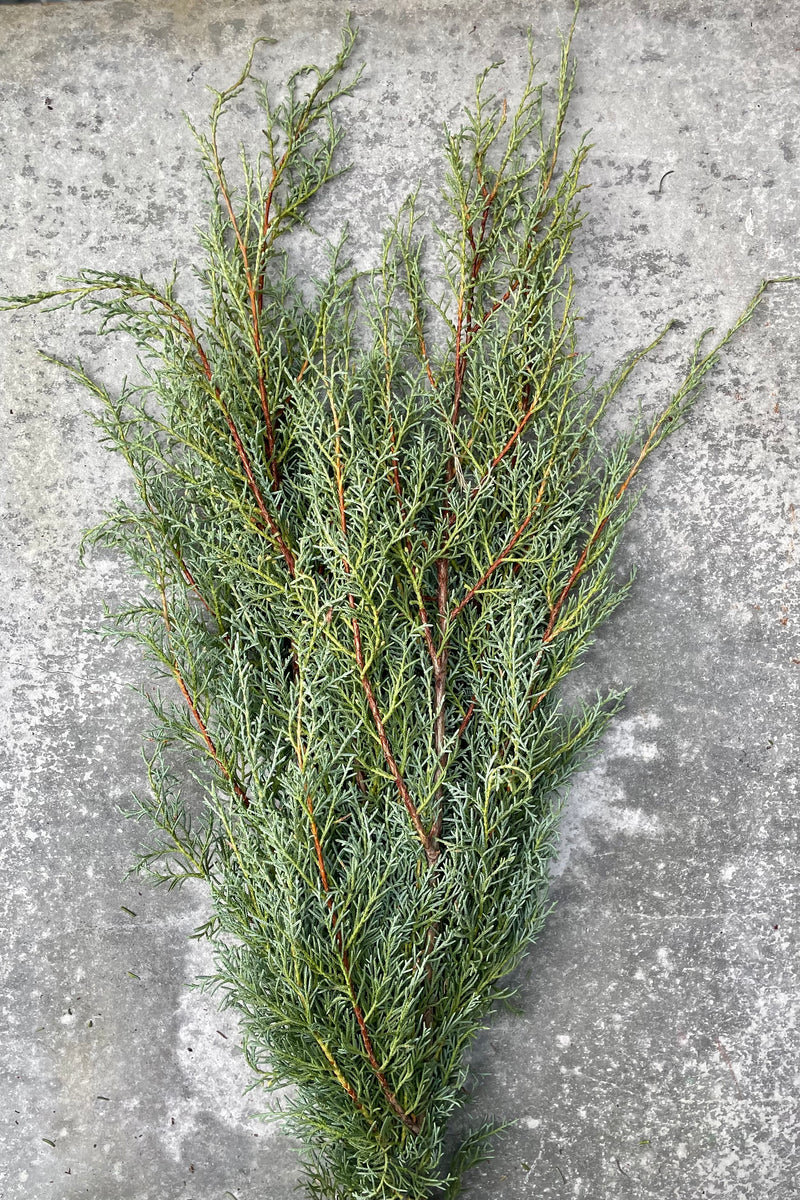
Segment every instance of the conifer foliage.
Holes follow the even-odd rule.
[[[647,348],[630,354],[603,386],[594,381],[577,347],[569,255],[582,216],[578,200],[585,142],[558,161],[574,70],[566,39],[551,120],[533,67],[516,107],[494,94],[492,68],[481,75],[463,128],[445,131],[447,217],[435,231],[442,271],[432,280],[413,195],[386,230],[378,267],[360,278],[348,264],[345,238],[332,248],[325,277],[299,286],[288,267],[287,240],[338,172],[339,102],[358,82],[349,64],[355,34],[348,23],[334,63],[296,71],[279,99],[250,76],[253,54],[235,85],[216,96],[208,129],[196,135],[212,194],[199,277],[206,303],[195,317],[181,304],[175,287],[116,272],[87,271],[51,292],[8,299],[4,307],[77,305],[98,317],[101,330],[131,335],[141,355],[145,380],[112,395],[77,363],[68,368],[99,397],[101,435],[129,463],[137,496],[117,503],[87,541],[121,550],[147,585],[139,603],[112,616],[115,634],[140,642],[166,682],[151,698],[155,721],[146,754],[149,793],[138,805],[157,833],[138,867],[171,887],[190,877],[209,884],[216,987],[240,1017],[245,1051],[258,1084],[292,1087],[284,1103],[286,1123],[304,1142],[307,1193],[330,1200],[413,1200],[457,1193],[461,1171],[486,1153],[483,1127],[443,1166],[443,1130],[464,1095],[466,1050],[542,922],[563,787],[621,702],[613,692],[571,711],[558,701],[558,687],[627,589],[613,571],[613,555],[632,507],[630,486],[648,456],[684,416],[732,330],[708,354],[698,345],[679,388],[657,417],[610,441],[599,434],[601,418]],[[242,152],[235,186],[219,148],[223,113],[245,86],[253,87],[263,111],[265,141],[255,157]],[[734,328],[750,318],[764,286]]]

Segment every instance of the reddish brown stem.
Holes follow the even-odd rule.
[[[291,575],[295,575],[295,563],[294,558],[282,535],[279,527],[267,508],[261,492],[255,479],[251,463],[235,423],[222,399],[220,391],[213,383],[210,363],[202,345],[193,329],[184,322],[183,324],[197,352],[204,374],[211,385],[234,443],[248,483],[260,513],[278,546]]]
[[[474,332],[479,328],[510,298],[513,293],[519,286],[520,280],[513,280],[510,286],[500,298],[484,312],[480,321],[476,321],[474,328]]]
[[[582,573],[591,550],[608,523],[611,513],[609,512],[597,526],[589,538],[556,602],[551,608],[549,619],[543,637],[543,643],[549,642],[556,634],[556,622],[559,614],[572,589]],[[653,441],[665,418],[663,415],[652,428],[637,458],[625,479],[614,494],[615,505],[623,496],[651,449]]]
[[[217,149],[215,136],[213,136],[214,166],[218,183],[241,256],[244,271],[252,322],[253,342],[256,361],[257,380],[261,407],[265,425],[265,437],[267,458],[275,489],[279,486],[280,481],[275,454],[275,444],[273,424],[266,396],[266,388],[261,358],[260,311],[246,244],[237,221],[222,169]]]
[[[414,317],[420,347],[420,351],[428,379],[433,390],[437,390],[437,386],[429,359],[427,347],[421,320],[419,314],[415,308]]]
[[[435,777],[437,810],[429,835],[430,846],[425,847],[431,867],[435,864],[440,854],[439,842],[442,830],[443,814],[441,804],[442,797],[440,783],[445,768],[446,702],[448,651],[447,645],[449,560],[444,554],[437,562],[437,600],[440,630],[440,651],[432,656],[434,675],[434,742],[437,764]],[[500,175],[489,193],[481,180],[481,185],[484,201],[477,239],[471,224],[466,228],[466,236],[472,251],[472,258],[469,269],[469,288],[463,283],[458,298],[455,338],[454,371],[454,391],[451,421],[454,430],[458,422],[467,361],[466,353],[470,344],[473,305],[476,285],[482,264],[487,225],[500,182]],[[455,451],[447,463],[446,484],[450,483],[456,474]],[[447,521],[452,525],[452,514],[445,498],[444,514]]]
[[[385,377],[386,389],[386,409],[392,455],[391,482],[397,498],[401,518],[405,521],[406,513],[403,500],[391,403],[391,372],[387,348],[384,340]],[[423,597],[417,603],[425,642],[434,670],[437,670],[437,655],[433,641],[429,620]],[[410,537],[406,537],[405,542],[409,560],[409,570],[419,590],[419,573],[412,561],[412,549]],[[340,525],[344,520],[343,494],[340,488]],[[426,356],[425,346],[419,321],[417,316],[423,356]],[[433,387],[437,387],[428,366],[429,377]]]
[[[445,710],[448,656],[446,636],[448,613],[448,596],[449,564],[446,558],[437,560],[437,604],[439,616],[440,648],[434,662],[434,710],[435,714],[434,735],[434,745],[437,761],[435,778],[437,811],[431,830],[431,837],[437,860],[440,853],[439,839],[441,835],[443,815],[441,805],[442,798],[441,781],[445,765],[446,714]]]
[[[377,701],[367,672],[360,627],[356,613],[355,595],[348,593],[348,603],[352,612],[351,627],[353,632],[354,650],[361,682],[384,756],[401,799],[424,849],[429,862],[436,861],[430,840],[392,751]],[[347,523],[342,470],[340,430],[337,411],[331,404],[335,430],[335,466],[339,519],[343,537],[347,537]],[[345,574],[350,575],[350,566],[347,556],[342,556],[342,564]]]
[[[476,697],[473,695],[465,715],[461,723],[457,732],[456,739],[457,743],[461,739],[474,712],[476,703]]]
[[[493,459],[488,470],[487,474],[494,470],[497,466],[511,450],[523,432],[527,424],[536,411],[536,402],[530,405],[530,381],[525,386],[525,402],[526,408],[524,414],[504,446]],[[484,479],[481,479],[474,487],[472,491],[473,498],[477,493]]]
[[[528,423],[538,410],[540,401],[554,364],[557,351],[561,343],[569,313],[569,294],[564,304],[564,310],[558,336],[555,340],[539,385],[532,401],[530,397],[531,385],[530,379],[526,382],[524,390],[524,413],[504,446],[493,459],[488,469],[472,490],[471,496],[474,498],[487,476],[493,471],[512,449],[524,431]]]
[[[360,678],[377,731],[383,752],[403,802],[427,852],[427,836],[415,806],[392,753],[381,715],[367,672],[359,623],[355,611],[355,597],[350,593],[347,601],[353,614],[351,620],[356,660],[359,668]],[[417,1134],[421,1133],[422,1123],[412,1114],[407,1114],[393,1092],[376,1058],[365,1020],[357,1001],[351,977],[347,953],[342,945],[342,960],[352,1004],[360,1030],[363,1045],[373,1071],[390,1106],[410,1132]],[[340,525],[344,538],[347,532],[347,526],[341,458],[340,429],[336,409],[332,406],[335,429],[335,465]],[[344,556],[341,563],[346,574],[350,575],[350,564]]]
[[[338,951],[352,1007],[366,1055],[387,1102],[406,1127],[417,1135],[421,1130],[421,1123],[413,1115],[407,1114],[393,1092],[377,1060],[363,1011],[358,1001],[353,981],[350,961],[342,936],[339,919],[330,896],[330,886],[320,837],[314,814],[313,804],[310,794],[306,792],[306,804],[321,884],[334,932],[334,938]],[[353,1098],[357,1098],[354,1090],[349,1086],[348,1090]]]
[[[205,724],[189,692],[178,666],[177,662],[173,659],[172,668],[172,673],[203,738],[212,759],[224,777],[228,780],[237,796],[245,809],[250,808],[250,800],[245,790],[221,759]]]
[[[461,394],[465,361],[462,355],[461,345],[464,308],[463,293],[458,299],[455,345],[454,372],[454,394],[451,421],[455,426],[459,415]]]
[[[367,674],[359,623],[357,618],[354,614],[351,619],[356,659],[359,668],[361,684],[365,694],[385,759],[399,794],[426,854],[429,864],[433,865],[438,855],[431,838],[424,826],[392,751],[377,701]],[[355,611],[355,600],[351,593],[347,598],[351,609]]]
[[[264,246],[269,229],[271,208],[277,182],[284,167],[289,153],[288,145],[278,164],[273,170],[265,202],[261,231],[261,245]],[[266,264],[265,262],[260,271],[256,290],[259,315],[263,309],[263,293]]]
[[[313,804],[310,793],[306,792],[306,808],[315,849],[315,853],[321,886],[324,893],[326,906],[329,910],[336,943],[353,1009],[367,1055],[375,1070],[377,1066],[361,1008],[358,1004],[353,985],[349,961],[338,924],[338,918],[331,899],[328,894],[330,889],[321,841],[314,814]],[[332,1065],[339,1080],[358,1109],[365,1115],[365,1111],[356,1091],[348,1081],[333,1060]],[[302,768],[302,753],[298,755]],[[379,1082],[382,1077],[378,1067]],[[326,1058],[331,1054],[326,1049]]]
[[[307,129],[312,113],[314,103],[320,91],[319,84],[308,97],[304,110],[295,128],[287,131],[287,145],[279,161],[273,168],[264,205],[261,229],[261,245],[263,248],[270,227],[271,209],[277,186],[293,148],[298,139]],[[256,291],[258,308],[258,312],[262,312],[263,300],[264,269],[262,268],[257,283]]]
[[[476,318],[472,325],[472,331],[475,332],[499,310],[520,286],[521,279],[517,278],[512,280],[509,286],[502,296],[483,312],[481,318]],[[545,214],[547,205],[546,191],[549,190],[552,173],[550,173],[545,190],[544,201],[537,214],[531,232],[530,238],[525,245],[525,255],[529,254],[534,236],[539,232],[542,220]]]
[[[317,862],[322,888],[326,894],[329,890],[329,885],[320,838],[314,815],[313,802],[310,793],[306,792],[306,808],[308,813]],[[332,902],[327,900],[328,907],[332,912]],[[334,927],[337,919],[334,913]]]
[[[315,1039],[319,1045],[337,1080],[350,1098],[356,1108],[370,1125],[374,1124],[373,1119],[368,1115],[355,1090],[346,1078],[330,1050],[320,1037],[316,1035]]]
[[[197,598],[211,616],[215,618],[215,615],[200,591],[196,581],[192,573],[189,569],[179,551],[175,550],[176,557],[181,571],[187,584],[194,592]]]
[[[235,793],[242,802],[244,808],[249,808],[250,802],[246,792],[235,776],[228,768],[220,757],[206,725],[189,691],[181,672],[174,652],[171,656],[170,668],[174,678],[196,723],[213,761],[221,773],[230,783]],[[162,580],[159,586],[164,624],[171,651],[171,642],[172,624],[169,613],[165,586]]]
[[[553,636],[557,617],[572,588],[582,572],[590,548],[605,523],[604,521],[589,541],[578,559],[576,564],[556,603],[551,608],[548,622],[542,639],[543,643],[549,642]]]
[[[508,556],[527,528],[533,517],[533,513],[529,513],[500,554],[487,569],[475,585],[470,589],[462,600],[450,613],[450,621],[455,620],[475,595]]]
[[[374,1053],[370,1037],[362,1011],[356,1002],[346,951],[341,956],[347,972],[347,979],[351,1000],[359,1027],[362,1040],[370,1064],[388,1103],[404,1125],[411,1133],[418,1135],[422,1129],[422,1123],[420,1119],[406,1112],[391,1089]]]
[[[282,535],[279,527],[267,508],[260,490],[254,476],[251,463],[240,437],[236,426],[217,390],[217,396],[228,428],[235,445],[249,485],[254,496],[260,513],[268,527],[285,561],[290,575],[295,576],[295,560]]]
[[[439,840],[442,828],[441,791],[439,785],[444,769],[446,726],[446,696],[448,652],[446,640],[448,601],[449,559],[443,555],[437,562],[437,604],[439,612],[440,646],[438,654],[432,654],[434,681],[434,744],[437,762],[435,779],[437,810],[429,835],[431,843],[430,851],[426,848],[430,864],[434,865],[439,856]],[[457,426],[467,361],[466,354],[471,337],[470,330],[474,290],[482,262],[482,250],[487,221],[497,186],[485,199],[477,241],[471,224],[467,227],[466,236],[472,250],[472,261],[469,269],[470,287],[468,292],[463,283],[458,297],[454,362],[454,391],[451,418],[453,429]],[[450,484],[455,475],[455,449],[446,467],[446,485]],[[444,517],[452,525],[452,514],[445,497]],[[466,336],[462,346],[462,338],[466,329]]]

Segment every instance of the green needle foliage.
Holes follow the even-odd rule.
[[[190,877],[208,882],[213,914],[202,932],[212,941],[223,1002],[240,1014],[246,1057],[262,1085],[293,1086],[285,1103],[286,1124],[304,1143],[307,1193],[330,1200],[412,1200],[457,1192],[461,1171],[486,1155],[487,1126],[468,1137],[447,1168],[442,1165],[444,1125],[465,1097],[465,1052],[542,922],[564,786],[621,703],[613,691],[571,712],[558,701],[558,688],[628,588],[613,572],[613,555],[632,508],[630,486],[648,456],[682,421],[725,342],[752,314],[764,285],[731,331],[707,354],[697,345],[682,382],[661,413],[611,442],[598,434],[601,419],[636,364],[662,337],[627,357],[604,385],[593,380],[577,347],[569,254],[582,217],[578,199],[585,142],[558,163],[574,68],[564,42],[554,114],[548,125],[534,66],[514,111],[491,92],[493,67],[481,74],[463,128],[445,131],[447,220],[436,230],[442,271],[431,283],[414,196],[387,229],[378,268],[359,278],[347,263],[345,239],[333,248],[325,276],[299,287],[287,265],[287,238],[337,171],[337,102],[358,80],[347,71],[355,34],[348,23],[334,63],[295,72],[280,102],[251,79],[252,54],[239,81],[216,96],[208,132],[196,134],[212,193],[199,276],[206,302],[196,318],[182,306],[173,287],[114,272],[87,271],[55,291],[7,300],[3,307],[76,305],[100,317],[100,329],[131,335],[142,357],[144,381],[111,394],[75,363],[69,368],[103,403],[97,422],[106,441],[131,467],[137,498],[117,503],[88,541],[122,550],[147,585],[138,604],[113,616],[113,630],[140,642],[168,685],[150,698],[155,719],[146,759],[150,791],[138,810],[157,830],[139,869],[171,887]],[[242,151],[235,187],[217,144],[224,110],[248,83],[255,86],[265,121],[265,144],[255,158]]]

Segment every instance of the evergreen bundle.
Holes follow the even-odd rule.
[[[413,196],[386,230],[379,267],[361,278],[349,267],[342,238],[323,278],[299,287],[287,266],[286,239],[337,172],[337,100],[351,91],[358,75],[347,75],[354,34],[348,23],[334,64],[298,70],[279,101],[258,85],[267,141],[256,158],[241,154],[241,180],[231,183],[217,142],[222,113],[251,79],[252,54],[239,81],[215,99],[208,132],[196,134],[213,195],[200,278],[206,305],[196,318],[182,306],[173,287],[114,272],[87,271],[55,291],[6,300],[4,307],[77,305],[100,316],[100,329],[130,334],[142,355],[144,382],[113,395],[76,364],[68,368],[103,401],[98,423],[106,440],[130,465],[138,495],[118,503],[88,541],[121,549],[148,584],[140,603],[112,617],[115,632],[140,641],[168,684],[151,698],[155,720],[146,760],[151,794],[139,806],[158,832],[139,867],[171,887],[190,877],[208,882],[213,912],[203,931],[213,944],[221,995],[240,1015],[247,1059],[263,1085],[290,1085],[286,1123],[305,1143],[307,1192],[331,1200],[413,1200],[457,1192],[461,1171],[484,1155],[488,1128],[476,1130],[443,1167],[443,1131],[465,1094],[464,1053],[541,924],[564,785],[621,702],[616,692],[566,712],[557,690],[628,587],[613,574],[613,553],[632,508],[630,486],[647,457],[682,420],[724,343],[751,316],[764,285],[730,332],[707,354],[698,343],[682,383],[659,416],[609,443],[598,434],[600,419],[647,348],[628,355],[604,386],[592,380],[576,347],[570,249],[581,220],[579,172],[588,149],[583,142],[558,164],[574,70],[565,41],[551,125],[533,68],[515,110],[491,93],[492,69],[481,74],[463,129],[445,132],[447,221],[435,231],[441,251],[441,293],[431,285]]]

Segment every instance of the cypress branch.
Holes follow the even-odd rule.
[[[681,382],[660,414],[608,443],[601,420],[637,365],[669,331],[627,356],[604,385],[592,377],[577,346],[570,250],[582,220],[580,171],[588,150],[584,140],[560,163],[565,119],[575,76],[568,36],[563,43],[554,115],[549,125],[533,62],[516,108],[492,93],[494,66],[481,73],[463,128],[445,131],[447,221],[436,227],[442,279],[429,278],[416,194],[406,200],[384,236],[379,265],[367,277],[353,274],[342,237],[309,297],[289,272],[284,241],[340,171],[338,102],[359,80],[349,66],[356,32],[347,22],[333,63],[294,72],[282,100],[250,78],[255,45],[237,83],[215,96],[208,133],[194,131],[211,190],[211,214],[202,239],[204,308],[193,317],[176,297],[174,279],[160,288],[135,275],[88,269],[51,291],[3,300],[2,308],[75,306],[98,317],[100,331],[126,333],[140,351],[144,383],[111,394],[78,363],[63,365],[100,400],[100,436],[130,465],[137,499],[116,504],[85,541],[122,550],[146,585],[140,603],[111,617],[110,632],[139,641],[165,685],[151,696],[153,730],[146,766],[149,789],[135,809],[156,831],[137,869],[171,888],[190,878],[208,882],[212,914],[201,930],[216,951],[215,987],[240,1016],[245,1052],[259,1086],[292,1086],[285,1122],[304,1142],[307,1194],[329,1200],[413,1200],[457,1193],[463,1171],[486,1156],[491,1127],[482,1125],[443,1166],[443,1132],[464,1094],[464,1053],[543,921],[564,787],[622,702],[615,691],[568,712],[557,690],[629,587],[613,573],[614,554],[633,507],[631,488],[650,454],[682,423],[725,344],[754,315],[766,282],[728,332],[708,351],[700,338]],[[221,123],[230,102],[252,84],[264,113],[266,150],[240,159],[242,182],[234,188],[220,149]],[[199,782],[205,803],[195,811],[181,793],[187,778]]]

